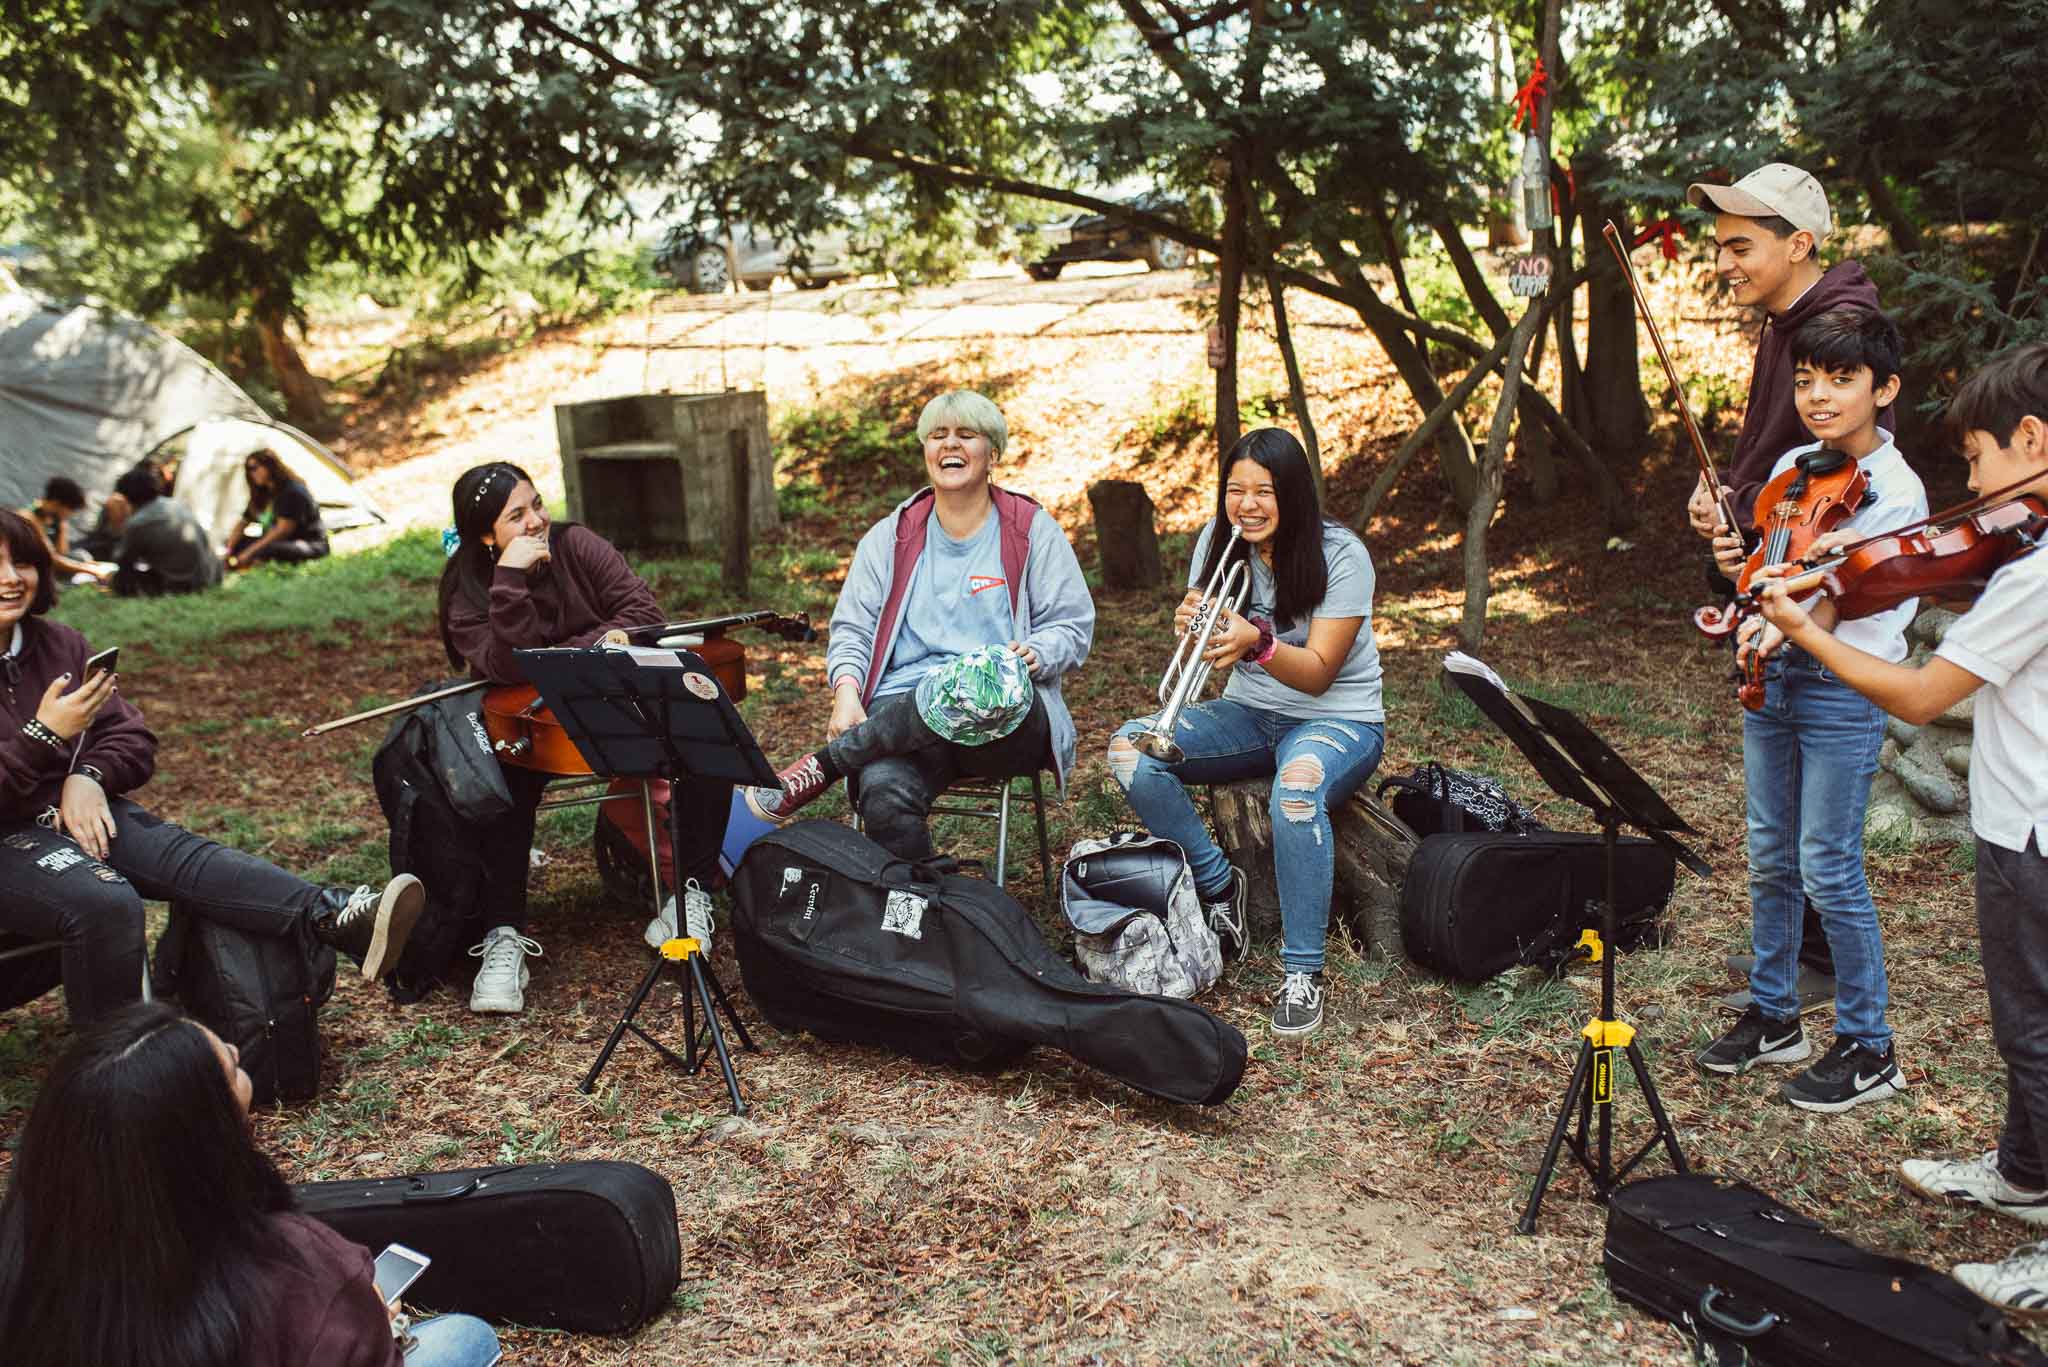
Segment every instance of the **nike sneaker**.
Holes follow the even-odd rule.
[[[1761,1063],[1789,1064],[1804,1061],[1812,1051],[1798,1017],[1783,1021],[1769,1017],[1753,1004],[1746,1009],[1732,1028],[1695,1057],[1696,1064],[1705,1071],[1726,1075],[1738,1075]]]
[[[1824,1113],[1838,1113],[1868,1102],[1882,1100],[1905,1090],[1905,1083],[1896,1062],[1895,1049],[1889,1047],[1881,1054],[1857,1042],[1838,1038],[1820,1061],[1781,1085],[1780,1093],[1784,1100],[1802,1109]]]

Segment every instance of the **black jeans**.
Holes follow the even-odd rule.
[[[263,860],[186,831],[123,797],[109,802],[117,830],[106,863],[92,859],[71,838],[27,821],[0,825],[0,931],[62,942],[63,980],[71,1019],[80,1024],[140,997],[145,955],[143,900],[174,901],[194,914],[262,937],[292,934],[317,908],[322,889]]]
[[[300,538],[282,538],[266,546],[251,559],[259,562],[301,563],[326,556],[329,552],[329,544],[324,536],[316,540]],[[261,538],[238,535],[230,546],[230,554],[240,555],[246,547],[252,545]]]
[[[868,836],[899,859],[922,860],[934,854],[928,822],[931,805],[959,777],[1005,778],[1031,774],[1050,766],[1050,726],[1042,698],[1035,696],[1025,720],[1009,736],[982,746],[963,746],[939,736],[922,721],[911,690],[878,702],[868,719],[828,744],[828,753],[852,783],[858,779],[854,797]]]
[[[2048,1186],[2048,861],[2035,840],[2019,853],[1977,839],[1976,844],[1976,899],[1983,965],[1995,1042],[2008,1071],[2006,1113],[1998,1147],[1998,1167],[2009,1183],[2033,1191]]]

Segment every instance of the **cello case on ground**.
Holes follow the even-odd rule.
[[[947,860],[915,865],[894,858],[874,842],[838,823],[810,819],[765,835],[751,847],[732,879],[734,938],[746,992],[764,1016],[781,1030],[806,1030],[824,1039],[886,1047],[931,1061],[997,1069],[1037,1044],[1051,1045],[1151,1096],[1182,1103],[1216,1105],[1232,1095],[1246,1066],[1246,1042],[1238,1030],[1191,1002],[1137,994],[1088,981],[1048,945],[1035,922],[1001,887],[951,872]]]

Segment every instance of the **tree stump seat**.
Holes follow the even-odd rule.
[[[1331,814],[1336,854],[1330,922],[1349,925],[1370,958],[1399,958],[1403,954],[1399,909],[1401,885],[1419,837],[1362,789]],[[1211,818],[1220,850],[1248,879],[1247,917],[1254,933],[1271,935],[1281,923],[1273,854],[1270,778],[1210,786]]]

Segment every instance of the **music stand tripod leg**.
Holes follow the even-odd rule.
[[[702,964],[700,955],[693,954],[688,961],[694,984],[694,992],[701,1002],[713,1050],[717,1058],[732,1104],[732,1114],[739,1116],[747,1114],[747,1107],[742,1098],[730,1055],[707,982],[716,982],[716,978]],[[745,1039],[745,1032],[734,1016],[734,1023]],[[718,994],[723,998],[722,986]],[[692,1042],[694,1054],[694,1032]]]
[[[599,1055],[579,1087],[579,1091],[585,1094],[591,1093],[598,1077],[627,1030],[632,1027],[637,1013],[657,981],[667,961],[658,957],[637,987]]]
[[[1575,1068],[1561,1104],[1527,1203],[1517,1227],[1519,1233],[1534,1234],[1541,1202],[1551,1180],[1575,1110],[1579,1108],[1581,1098],[1589,1095],[1587,1084],[1592,1058],[1591,1042],[1582,1039]],[[1584,1158],[1576,1145],[1574,1151],[1583,1165]],[[1583,1143],[1585,1121],[1581,1119],[1581,1139]]]

